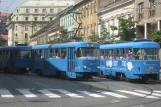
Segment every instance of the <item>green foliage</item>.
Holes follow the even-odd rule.
[[[60,43],[60,39],[58,37],[57,39],[51,40],[50,40],[46,43],[50,44],[53,44]]]
[[[160,31],[156,31],[155,29],[155,31],[151,33],[150,37],[151,37],[153,41],[158,42],[160,45],[161,43],[161,29]]]
[[[92,31],[90,36],[88,38],[90,41],[95,42],[99,42],[99,38],[100,39],[98,34],[96,32]]]
[[[120,37],[120,40],[125,41],[130,41],[135,39],[136,37],[135,33],[135,29],[134,25],[135,25],[133,21],[133,18],[131,17],[127,18],[129,19],[119,18],[119,24],[118,33],[118,37]]]
[[[62,27],[60,29],[60,42],[64,43],[65,42],[69,41],[68,38],[69,40],[69,36],[67,30]]]

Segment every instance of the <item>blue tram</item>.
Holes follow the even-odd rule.
[[[99,55],[99,44],[92,42],[69,42],[71,43],[59,44],[39,45],[33,46],[32,49],[32,72],[42,75],[55,75],[59,77],[76,78],[91,78],[91,76],[96,75],[99,73],[100,64]]]
[[[31,66],[31,47],[25,46],[8,46],[0,48],[0,67],[4,72],[11,73],[24,73],[28,72]]]
[[[159,44],[147,39],[142,39],[144,40],[135,40],[131,42],[120,43],[112,44],[108,44],[102,45],[100,46],[101,52],[100,67],[101,73],[107,77],[114,77],[118,79],[123,78],[125,78],[129,80],[141,80],[145,82],[146,81],[149,79],[159,80],[160,70],[159,52],[160,45]]]

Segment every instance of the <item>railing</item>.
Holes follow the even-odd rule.
[[[155,9],[150,9],[149,13],[149,17],[155,17],[155,11],[156,13]]]
[[[140,21],[143,17],[144,19],[144,15],[142,11],[141,13],[138,13],[138,17]]]

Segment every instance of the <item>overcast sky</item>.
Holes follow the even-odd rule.
[[[0,0],[1,1],[0,4],[0,12],[5,13],[12,13],[17,6],[26,1],[28,0]]]

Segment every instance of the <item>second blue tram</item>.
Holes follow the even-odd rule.
[[[32,47],[32,57],[33,61],[32,62],[33,64],[32,69],[33,67],[32,72],[34,72],[41,75],[55,75],[60,77],[77,78],[91,78],[91,76],[96,75],[99,73],[100,64],[99,55],[99,44],[92,42],[71,42],[69,43],[60,44],[42,45],[37,45]]]
[[[135,40],[135,41],[124,43],[108,44],[102,45],[100,46],[101,52],[101,56],[100,69],[103,75],[107,76],[108,77],[114,77],[118,79],[123,78],[125,78],[129,80],[141,80],[145,82],[146,81],[149,79],[159,80],[160,70],[159,50],[160,46],[158,43],[153,42],[150,40]]]
[[[31,47],[25,46],[8,46],[0,48],[0,67],[4,72],[11,73],[24,73],[28,72],[31,66]]]

